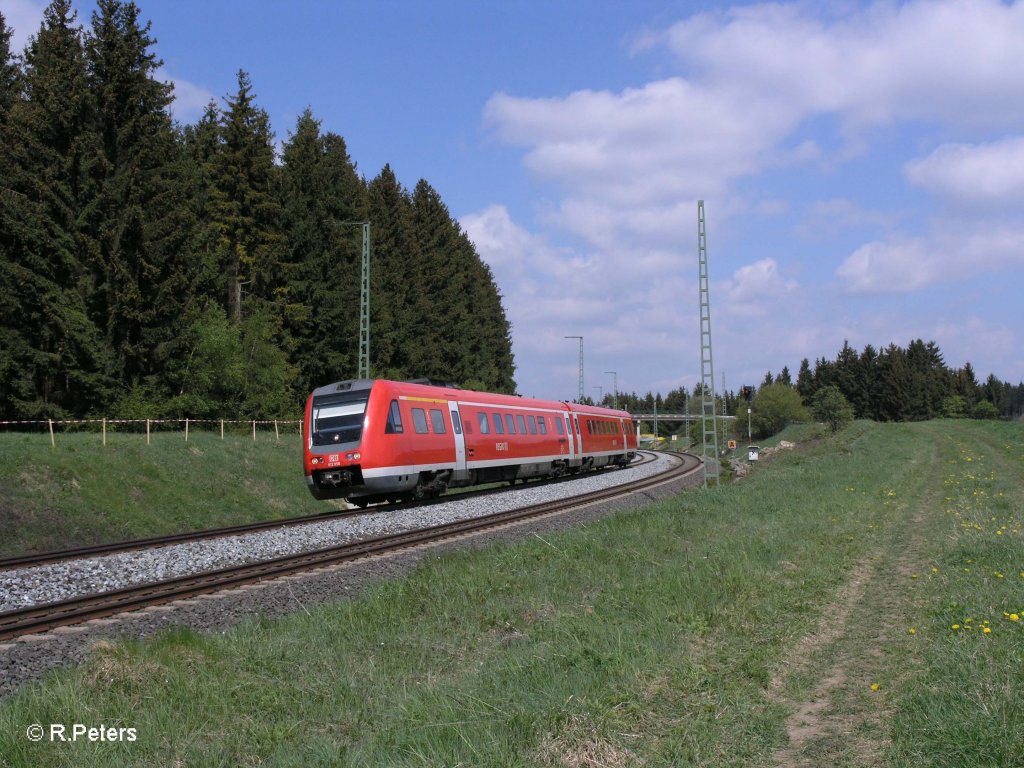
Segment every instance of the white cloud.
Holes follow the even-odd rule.
[[[935,280],[940,273],[940,266],[931,251],[927,240],[923,238],[908,238],[886,241],[875,241],[861,246],[838,267],[836,274],[846,285],[847,289],[855,293],[903,293],[915,290]]]
[[[567,186],[571,195],[579,195],[617,206],[642,206],[667,199],[689,199],[721,193],[727,180],[754,173],[767,162],[762,157],[794,127],[791,114],[779,109],[771,99],[760,99],[758,103],[737,100],[737,94],[722,90],[711,90],[677,77],[617,93],[606,91],[578,91],[563,99],[527,99],[497,93],[485,107],[485,120],[505,141],[530,147],[524,162],[537,178]]]
[[[201,117],[206,107],[212,100],[216,100],[212,92],[201,86],[172,75],[164,68],[160,68],[155,75],[156,79],[166,82],[170,82],[174,88],[174,100],[170,106],[175,119],[183,123],[194,123]]]
[[[648,35],[643,44],[666,43],[682,62],[701,74],[705,81],[746,91],[756,98],[767,92],[799,113],[837,113],[851,126],[886,124],[896,120],[932,119],[960,125],[1016,125],[1024,118],[1024,102],[1007,96],[1018,92],[1024,65],[1024,3],[1006,4],[993,0],[920,0],[901,4],[877,2],[860,11],[831,18],[811,12],[821,7],[811,4],[764,4],[736,7],[713,14],[701,14],[676,24],[660,37]]]
[[[873,210],[865,208],[858,202],[847,197],[836,197],[828,199],[816,201],[808,207],[802,220],[796,227],[796,232],[804,237],[823,238],[831,238],[844,231],[867,227],[874,228],[892,229],[899,222],[899,215],[890,211]]]
[[[736,311],[746,308],[748,313],[757,313],[764,312],[768,306],[781,303],[786,300],[787,295],[796,290],[799,284],[795,281],[784,279],[780,273],[778,264],[774,258],[765,258],[751,264],[746,265],[735,271],[726,288],[728,301],[732,311]]]
[[[926,236],[912,238],[895,235],[887,240],[870,242],[857,249],[836,269],[836,275],[850,292],[891,294],[912,292],[933,283],[961,280],[973,273],[995,269],[1024,266],[1024,227],[1018,222],[1003,224],[982,221],[972,226],[954,220],[946,225],[937,226]]]
[[[932,152],[928,157],[910,162],[904,168],[908,181],[954,203],[1019,208],[1024,206],[1024,137],[1017,136],[985,144],[944,144]]]

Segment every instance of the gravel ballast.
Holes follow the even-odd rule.
[[[86,660],[89,647],[99,641],[123,637],[145,638],[170,626],[185,626],[198,631],[220,631],[254,615],[279,616],[318,603],[335,601],[353,596],[370,584],[406,573],[426,555],[433,556],[445,550],[517,540],[541,532],[564,529],[673,495],[687,486],[700,482],[698,476],[541,520],[520,524],[462,540],[368,559],[149,609],[0,644],[0,695],[7,694],[52,668]],[[660,453],[659,461],[618,471],[603,472],[567,483],[536,487],[524,486],[505,493],[389,512],[385,510],[357,517],[165,547],[152,551],[122,553],[111,556],[0,573],[0,593],[7,604],[14,600],[45,602],[67,598],[54,595],[82,594],[250,561],[487,514],[582,494],[666,470],[665,462],[679,460]]]

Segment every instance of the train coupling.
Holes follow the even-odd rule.
[[[320,486],[343,487],[351,486],[353,481],[353,473],[348,470],[341,469],[337,470],[329,470],[320,472],[318,479]]]

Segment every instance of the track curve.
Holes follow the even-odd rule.
[[[209,571],[190,576],[158,581],[44,605],[33,606],[0,614],[0,641],[68,625],[274,578],[282,575],[312,570],[352,560],[429,545],[552,515],[614,498],[640,492],[676,481],[691,474],[700,467],[700,459],[690,454],[676,454],[680,462],[666,472],[575,497],[533,505],[528,507],[354,542],[303,553]]]

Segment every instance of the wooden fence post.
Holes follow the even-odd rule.
[[[55,442],[53,428],[53,420],[49,418],[49,432],[51,440],[51,448],[55,449]]]
[[[252,430],[253,438],[254,443],[256,440],[256,422],[254,419],[252,423],[253,431]]]
[[[275,431],[275,436],[277,441],[280,441],[280,439],[278,427],[278,421],[276,420],[274,421]]]
[[[185,420],[185,441],[187,442],[188,438],[189,424],[189,420],[187,417]]]
[[[150,420],[148,417],[146,420],[146,429],[147,445],[150,445]]]
[[[220,421],[220,435],[223,442],[224,439],[224,421],[222,418]]]
[[[104,416],[102,424],[102,444],[105,448],[106,444],[106,419]]]

